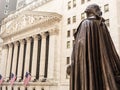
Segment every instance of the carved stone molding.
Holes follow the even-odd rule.
[[[38,35],[33,35],[32,37],[36,40],[37,40],[41,37]]]
[[[40,34],[42,38],[46,38],[48,34],[45,32],[41,32]]]
[[[24,44],[26,41],[24,39],[20,39],[22,40],[19,40],[20,44]]]
[[[51,35],[55,35],[59,34],[59,30],[57,29],[53,29],[49,31],[50,36]]]
[[[20,44],[19,41],[17,41],[13,42],[14,45],[18,46]]]
[[[13,43],[9,43],[8,45],[9,47],[13,47]]]
[[[8,45],[6,44],[2,46],[3,49],[7,49],[8,47]]]
[[[27,37],[29,38],[25,38],[27,42],[31,42],[32,41],[32,37]]]

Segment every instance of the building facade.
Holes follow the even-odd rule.
[[[84,11],[87,5],[91,4],[92,3],[96,3],[100,5],[103,12],[103,16],[105,19],[116,48],[118,53],[120,54],[120,19],[119,14],[120,16],[119,7],[120,1],[118,0],[114,0],[110,1],[106,0],[34,0],[36,1],[30,0],[31,1],[25,0],[18,0],[17,3],[17,10],[2,21],[2,24],[1,31],[0,35],[3,40],[2,49],[2,58],[0,68],[0,73],[5,79],[0,88],[2,90],[69,90],[69,77],[66,73],[66,68],[70,63],[71,55],[74,39],[73,35],[80,22],[85,18],[85,14]],[[23,82],[25,78],[25,73],[28,72],[31,74],[31,80],[26,88],[23,83]],[[10,84],[10,74],[13,73],[17,78],[15,82],[14,83],[13,88]],[[24,2],[28,2],[28,5],[24,6]]]

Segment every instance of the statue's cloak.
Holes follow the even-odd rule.
[[[81,22],[74,36],[75,36],[75,40],[72,54],[71,69],[70,89],[71,90],[120,90],[119,85],[120,66],[120,59],[117,53],[114,45],[109,32],[104,22],[101,21],[103,20],[98,20],[95,18],[87,18]]]

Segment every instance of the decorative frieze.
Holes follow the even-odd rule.
[[[32,28],[36,26],[39,27],[44,27],[44,25],[49,26],[49,24],[57,22],[61,20],[61,15],[60,15],[56,13],[41,12],[33,11],[25,11],[27,12],[22,12],[22,14],[21,14],[11,21],[9,21],[3,24],[2,27],[2,31],[0,36],[2,37],[6,37],[11,35],[11,36],[15,34],[23,31],[29,28]]]

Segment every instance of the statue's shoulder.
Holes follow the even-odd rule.
[[[94,20],[90,19],[87,18],[83,20],[82,19],[81,24],[83,24],[88,23]]]

